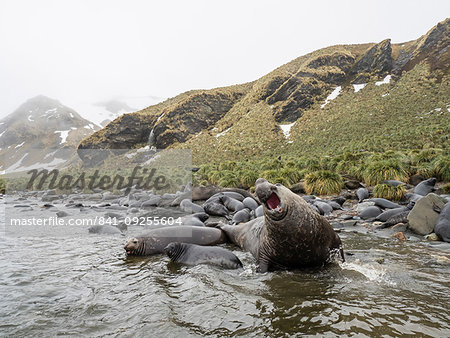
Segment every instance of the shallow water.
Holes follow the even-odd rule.
[[[363,336],[394,336],[415,334],[442,337],[450,335],[450,245],[446,243],[406,242],[355,232],[344,232],[340,234],[348,254],[346,263],[335,264],[316,270],[259,274],[255,272],[255,264],[251,255],[228,245],[244,263],[244,270],[225,270],[205,265],[190,267],[175,265],[162,255],[145,258],[127,258],[123,249],[125,237],[91,235],[84,229],[67,229],[67,236],[41,236],[31,237],[26,233],[13,237],[8,236],[0,238],[0,250],[2,258],[0,262],[0,336],[37,336],[62,335],[146,337],[150,336],[280,336],[287,335],[348,336],[356,334]],[[129,228],[129,233],[139,233],[140,228]]]

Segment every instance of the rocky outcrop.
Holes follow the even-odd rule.
[[[408,71],[415,67],[414,66],[423,61],[428,63],[431,67],[432,70],[439,69],[448,69],[448,65],[450,61],[450,19],[446,19],[434,27],[425,35],[417,40],[412,47],[401,49],[399,56],[394,64],[394,73],[399,74],[403,71]]]
[[[94,157],[91,150],[100,149],[131,149],[141,145],[150,145],[160,149],[166,148],[172,144],[184,142],[189,137],[204,129],[210,128],[248,91],[249,85],[234,86],[206,91],[194,91],[183,94],[142,111],[123,115],[119,117],[102,129],[82,141],[78,147],[78,154],[85,164],[93,165],[97,160],[101,162],[108,152],[97,152]],[[99,158],[98,154],[102,154]]]
[[[356,83],[363,83],[367,82],[370,76],[377,75],[381,75],[390,72],[392,68],[393,61],[392,54],[392,50],[391,46],[390,39],[387,39],[374,46],[367,51],[360,59],[356,61],[350,72],[351,75],[355,78],[353,82]]]

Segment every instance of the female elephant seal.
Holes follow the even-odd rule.
[[[256,258],[259,272],[271,271],[281,269],[291,269],[316,266],[320,266],[330,262],[334,255],[340,253],[343,260],[343,252],[340,238],[335,232],[326,219],[313,210],[308,203],[285,187],[280,184],[273,185],[264,179],[260,178],[256,182],[256,193],[264,209],[264,216],[235,226],[219,223],[218,227],[222,229],[233,243],[250,252]]]
[[[172,262],[180,263],[188,265],[207,264],[219,266],[228,269],[235,269],[243,267],[242,263],[237,256],[228,250],[220,247],[208,247],[192,244],[173,242],[168,245],[164,250]]]
[[[226,242],[226,237],[221,230],[213,228],[193,226],[172,226],[154,229],[153,229],[141,236],[129,239],[124,247],[125,250],[128,255],[141,256],[145,256],[162,253],[164,252],[164,248],[171,242],[179,242],[196,244],[201,245],[214,245]]]

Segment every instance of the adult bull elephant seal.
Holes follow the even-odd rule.
[[[250,252],[256,258],[259,272],[291,269],[324,265],[330,261],[334,253],[340,253],[343,259],[343,252],[340,238],[335,232],[326,219],[311,209],[307,202],[280,184],[273,185],[264,179],[260,178],[256,182],[256,194],[264,209],[264,216],[235,226],[219,223],[219,227],[226,233],[231,242]]]
[[[243,267],[242,263],[237,256],[228,250],[220,247],[208,247],[192,244],[174,242],[169,244],[165,247],[164,251],[171,260],[173,262],[180,263],[188,265],[207,264],[219,266],[228,269],[235,269]]]
[[[226,242],[226,237],[221,230],[213,228],[193,226],[172,226],[162,228],[152,229],[143,235],[129,239],[124,247],[125,250],[128,255],[141,256],[145,256],[162,253],[164,249],[169,243],[176,242],[189,243],[208,246],[224,243]]]

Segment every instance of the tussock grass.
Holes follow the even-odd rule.
[[[407,191],[406,187],[404,185],[400,185],[395,187],[391,185],[387,184],[379,184],[375,186],[373,191],[374,197],[380,198],[384,198],[389,200],[398,201],[402,199]]]
[[[369,163],[363,175],[364,180],[366,184],[371,185],[375,185],[379,184],[382,180],[397,180],[405,182],[408,178],[408,175],[406,171],[402,162],[397,159],[389,159],[387,160],[379,160],[381,161],[374,160]]]
[[[431,176],[434,176],[439,180],[446,182],[450,181],[450,156],[448,155],[446,156],[440,156],[438,157],[431,163],[432,167],[433,175]]]
[[[340,175],[331,171],[327,170],[319,170],[306,175],[305,178],[305,189],[308,194],[328,195],[331,194],[339,193],[343,185],[343,181]]]

